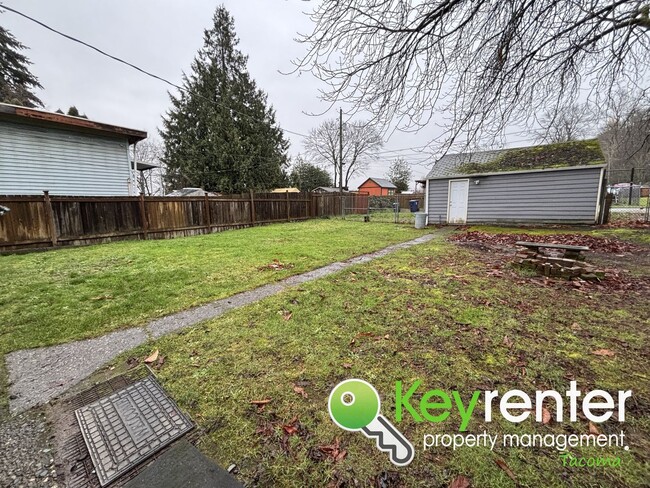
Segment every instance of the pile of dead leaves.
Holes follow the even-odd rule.
[[[646,229],[650,230],[650,222],[646,222],[642,220],[638,220],[636,221],[623,221],[613,222],[606,224],[600,227],[607,228],[625,228],[642,229]]]
[[[273,270],[277,271],[286,269],[290,269],[294,267],[294,264],[288,263],[283,263],[277,259],[274,259],[272,262],[266,265],[258,267],[259,272],[260,271]]]
[[[523,241],[578,246],[585,246],[589,247],[591,251],[602,253],[622,254],[626,253],[647,252],[647,250],[640,246],[616,239],[596,237],[583,234],[567,234],[533,235],[524,233],[518,234],[495,234],[478,231],[469,231],[451,235],[448,239],[457,242],[476,242],[487,245],[506,246],[515,247],[517,241]]]

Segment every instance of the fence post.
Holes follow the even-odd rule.
[[[209,234],[211,231],[211,212],[209,199],[207,193],[204,196],[205,209],[206,215],[205,220],[206,218],[206,226]]]
[[[290,211],[291,207],[290,206],[289,192],[287,189],[286,194],[286,208],[287,220],[288,222],[291,220],[290,215]]]
[[[607,193],[603,201],[603,208],[601,209],[601,213],[600,218],[598,223],[602,225],[607,224],[610,220],[610,216],[611,208],[614,196],[613,194]]]
[[[633,184],[635,172],[635,168],[631,168],[630,181],[629,190],[628,201],[628,205],[631,206],[632,204],[632,196],[634,184],[634,182]]]
[[[255,211],[254,192],[251,188],[250,193],[250,219],[252,224],[254,224],[256,219]]]
[[[139,207],[144,239],[147,240],[148,236],[148,222],[146,214],[146,209],[144,197],[144,193],[140,193],[139,198]]]
[[[44,195],[44,200],[46,215],[48,222],[49,231],[52,244],[53,247],[56,247],[58,243],[57,238],[56,226],[55,222],[53,209],[49,195],[49,191],[43,191]]]

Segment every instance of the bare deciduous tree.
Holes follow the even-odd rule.
[[[162,157],[164,153],[164,146],[161,140],[154,137],[149,137],[136,145],[135,161],[156,166],[156,167],[145,172],[140,171],[138,175],[138,188],[140,192],[146,195],[164,195],[163,183],[164,175],[164,166],[162,163]]]
[[[334,186],[338,186],[342,180],[344,188],[348,186],[349,181],[354,175],[364,171],[368,168],[370,160],[374,157],[376,152],[383,147],[383,141],[377,130],[366,122],[354,122],[343,124],[343,174],[341,175],[339,163],[339,121],[331,119],[324,122],[317,127],[311,130],[304,143],[307,152],[313,160],[322,166],[332,168],[334,176]]]
[[[352,111],[367,110],[383,125],[395,120],[402,129],[426,126],[436,112],[448,115],[446,146],[463,137],[468,146],[481,137],[497,137],[509,123],[529,124],[534,114],[575,101],[580,90],[589,82],[592,98],[609,93],[617,79],[639,84],[650,69],[650,24],[648,3],[637,0],[561,0],[538,2],[531,0],[492,1],[488,0],[384,0],[353,0],[346,2],[322,0],[310,15],[315,25],[313,32],[299,39],[309,47],[305,56],[296,62],[298,71],[309,71],[329,85],[322,96],[329,101],[344,99],[353,104]]]
[[[607,159],[610,183],[628,182],[631,168],[635,168],[635,181],[650,182],[650,97],[646,91],[631,93],[619,90],[612,98],[608,107],[609,117],[607,122],[599,136],[601,147]]]
[[[595,120],[595,116],[589,103],[583,104],[571,104],[545,111],[539,121],[541,129],[538,133],[539,138],[544,142],[549,143],[558,143],[574,141],[581,139],[594,132]]]

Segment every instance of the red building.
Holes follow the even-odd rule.
[[[374,178],[369,178],[359,186],[358,191],[367,193],[371,196],[390,196],[396,194],[397,187],[392,183],[388,180],[380,178],[376,178],[372,177]]]

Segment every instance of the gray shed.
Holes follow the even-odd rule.
[[[596,139],[538,146],[446,155],[436,162],[426,178],[425,206],[429,224],[446,223],[569,223],[592,224],[598,221],[603,193],[605,167],[603,154]]]
[[[147,132],[92,121],[84,118],[0,103],[0,195],[40,194],[44,189],[55,195],[100,195],[105,196],[137,194],[137,168],[130,156],[129,148],[147,137]]]

